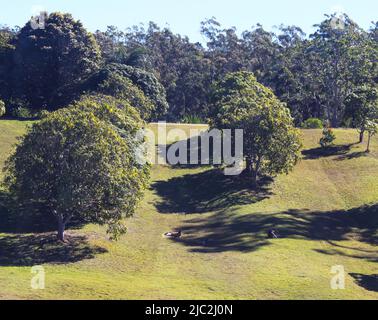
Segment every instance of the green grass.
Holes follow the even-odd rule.
[[[108,242],[104,228],[92,225],[69,231],[71,244],[63,246],[52,241],[53,235],[49,233],[15,233],[0,227],[0,299],[248,299],[378,299],[377,276],[378,257],[377,246],[377,217],[378,183],[378,139],[374,138],[371,155],[363,154],[364,146],[351,144],[358,140],[358,134],[352,130],[336,130],[338,146],[325,153],[317,149],[321,130],[303,130],[305,148],[304,158],[291,174],[279,176],[274,182],[265,184],[258,190],[252,190],[247,182],[225,177],[212,168],[173,168],[166,166],[154,166],[152,174],[152,183],[136,215],[127,221],[129,232],[118,242]],[[25,123],[0,120],[0,161],[3,162],[17,136],[23,132]],[[31,265],[42,264],[46,271],[46,288],[42,290],[30,290]],[[330,290],[331,267],[335,265],[343,265],[347,274],[345,290]],[[178,241],[164,239],[161,234],[175,228],[183,229],[183,237]],[[271,228],[279,229],[282,239],[268,240],[265,232]]]

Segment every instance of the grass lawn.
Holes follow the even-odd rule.
[[[6,209],[0,202],[0,299],[221,299],[378,299],[378,208],[378,139],[374,138],[369,156],[362,152],[366,146],[353,144],[359,139],[356,130],[335,130],[337,137],[336,146],[327,153],[317,149],[321,130],[304,130],[303,135],[305,148],[303,158],[292,173],[280,176],[273,182],[266,182],[257,190],[252,190],[247,182],[226,177],[213,168],[174,168],[167,166],[153,167],[151,187],[135,216],[127,221],[129,232],[118,242],[108,242],[104,228],[92,225],[69,231],[70,245],[60,245],[53,241],[54,235],[50,233],[33,233],[5,227],[4,217]],[[0,120],[0,167],[27,123],[14,121]],[[30,286],[32,265],[43,265],[46,272],[46,289],[33,291]],[[331,266],[343,265],[346,273],[346,290],[330,289]],[[164,239],[161,234],[174,228],[182,228],[183,238],[176,241]],[[271,227],[280,231],[281,239],[267,240],[266,233]]]

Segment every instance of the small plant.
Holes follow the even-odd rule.
[[[27,108],[25,107],[21,107],[21,106],[19,107],[15,107],[17,108],[13,109],[11,113],[13,117],[20,119],[30,119],[34,117],[36,115],[33,115],[31,111]]]
[[[325,148],[331,146],[336,138],[336,136],[331,128],[324,128],[323,131],[323,136],[320,140],[320,144],[322,148]]]
[[[302,127],[305,129],[323,129],[323,121],[321,119],[315,118],[308,118],[302,125]]]
[[[181,122],[187,124],[202,124],[206,122],[199,116],[195,115],[194,115],[186,115],[182,118]]]
[[[1,99],[0,101],[0,117],[4,116],[6,112],[5,104]]]

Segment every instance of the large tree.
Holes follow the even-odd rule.
[[[254,183],[257,183],[258,175],[263,174],[274,175],[282,173],[287,173],[292,169],[299,159],[299,152],[301,145],[298,130],[294,128],[293,121],[289,110],[284,103],[280,102],[271,90],[258,83],[252,73],[246,72],[239,72],[226,75],[224,79],[219,82],[216,87],[213,100],[214,108],[213,113],[212,126],[221,129],[244,129],[244,154],[246,162],[246,171],[252,178]]]
[[[164,120],[169,107],[166,98],[166,93],[165,89],[155,76],[154,74],[139,68],[121,64],[109,64],[96,75],[95,76],[100,84],[110,80],[114,77],[129,79],[132,83],[144,93],[144,95],[152,101],[153,107],[150,111],[149,120]]]
[[[38,208],[47,215],[54,215],[57,220],[59,240],[64,241],[65,226],[74,218],[101,224],[107,224],[109,233],[115,238],[125,231],[122,219],[133,214],[147,184],[150,168],[146,165],[140,165],[135,157],[136,144],[135,135],[140,128],[141,121],[137,112],[127,104],[109,97],[101,97],[97,99],[86,99],[71,107],[54,112],[39,122],[34,124],[8,161],[6,168],[7,175],[5,181],[9,189],[17,198],[20,204],[26,207]]]
[[[378,88],[367,85],[362,86],[357,88],[346,98],[347,113],[351,116],[353,120],[353,124],[359,131],[360,135],[359,142],[362,143],[363,141],[365,132],[372,128],[372,123],[377,122],[378,116]]]
[[[81,81],[97,70],[101,61],[100,51],[93,35],[86,31],[81,22],[74,20],[70,14],[53,13],[45,17],[44,24],[37,28],[30,20],[19,32],[15,45],[13,79],[12,85],[14,89],[13,96],[27,101],[32,108],[49,108],[59,103],[60,96],[58,90],[65,87]]]
[[[367,61],[365,58],[365,46],[367,34],[351,19],[346,15],[339,16],[335,14],[329,16],[317,26],[317,30],[311,37],[311,44],[308,50],[308,55],[312,78],[309,79],[314,83],[313,87],[317,88],[319,103],[324,106],[325,116],[331,123],[335,127],[339,126],[342,122],[345,111],[345,99],[351,92],[354,85],[361,84],[365,79],[366,70],[363,65]]]

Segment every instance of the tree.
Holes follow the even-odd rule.
[[[322,137],[319,142],[322,148],[326,148],[332,145],[336,138],[336,136],[333,131],[332,128],[328,127],[327,127],[323,129],[322,133]]]
[[[73,218],[108,226],[108,231],[115,239],[126,230],[121,219],[133,214],[147,184],[149,173],[149,167],[140,165],[136,162],[134,153],[136,145],[134,135],[141,124],[138,114],[135,110],[130,117],[131,107],[126,104],[124,109],[119,107],[119,102],[110,99],[95,101],[86,100],[73,107],[53,112],[39,122],[34,124],[7,162],[5,183],[21,204],[27,207],[39,207],[42,213],[54,215],[58,223],[58,239],[64,241],[65,227]]]
[[[122,45],[127,49],[127,58],[122,63],[153,73],[166,90],[166,96],[169,106],[168,119],[171,121],[180,121],[185,115],[198,114],[206,118],[208,108],[208,101],[209,91],[212,80],[210,76],[211,60],[205,55],[205,50],[200,43],[191,43],[188,38],[174,33],[168,28],[161,29],[155,23],[151,22],[146,29],[142,26],[135,26],[127,30],[122,39]],[[119,41],[114,47],[119,48]]]
[[[13,96],[28,101],[31,107],[38,109],[42,108],[49,109],[59,104],[61,98],[59,90],[65,87],[81,81],[98,69],[101,61],[100,50],[92,34],[85,30],[81,22],[74,20],[70,14],[53,13],[46,16],[43,28],[35,28],[30,20],[19,32],[15,45],[13,81],[14,92]]]
[[[294,128],[292,119],[286,105],[278,100],[271,90],[258,83],[252,73],[246,72],[229,73],[225,78],[216,85],[213,100],[214,107],[212,121],[212,126],[221,129],[244,129],[244,153],[246,161],[246,172],[251,176],[255,184],[259,175],[264,174],[274,175],[282,173],[287,173],[292,169],[299,159],[299,152],[301,145],[298,130]]]
[[[313,85],[321,94],[317,97],[319,104],[324,106],[326,117],[331,123],[333,127],[338,127],[343,119],[345,108],[345,99],[351,92],[352,88],[365,80],[367,76],[365,63],[370,63],[370,59],[365,59],[364,47],[366,49],[367,34],[353,21],[345,14],[341,16],[334,14],[327,16],[325,20],[318,25],[315,33],[310,36],[311,42],[308,52]]]
[[[378,114],[378,91],[377,87],[373,87],[368,85],[364,85],[357,88],[347,97],[346,102],[347,110],[348,114],[352,116],[354,126],[358,128],[360,135],[359,139],[359,143],[363,143],[364,134],[367,130],[368,125],[371,121],[376,119]]]
[[[100,74],[100,78],[103,80],[107,79],[113,75],[117,75],[131,80],[132,83],[141,90],[143,91],[144,95],[152,101],[154,108],[151,112],[150,118],[154,120],[160,120],[164,119],[168,109],[168,104],[166,98],[166,92],[163,86],[153,74],[144,70],[125,65],[119,64],[110,64],[103,69]]]
[[[148,97],[144,93],[144,92],[129,79],[118,72],[113,72],[107,69],[104,69],[95,74],[91,77],[89,79],[85,85],[85,91],[101,93],[102,94],[129,101],[130,104],[137,109],[144,120],[150,121],[157,117],[157,105]]]

